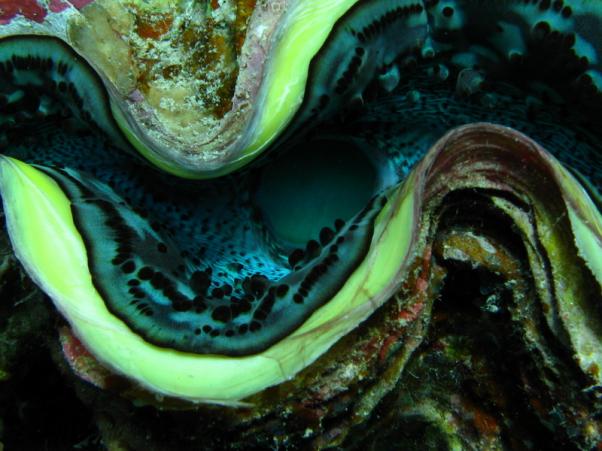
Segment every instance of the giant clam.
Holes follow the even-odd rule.
[[[51,299],[70,327],[60,326],[61,347],[73,371],[106,391],[87,386],[86,403],[130,425],[117,438],[132,448],[180,446],[242,446],[385,447],[393,439],[410,446],[404,430],[423,430],[433,447],[513,447],[542,445],[551,430],[558,445],[589,449],[602,443],[599,413],[602,258],[600,111],[600,66],[602,6],[592,1],[401,0],[142,2],[133,0],[59,1],[9,1],[0,8],[0,190],[12,249],[27,273]],[[15,337],[20,307],[5,300],[5,337]],[[166,412],[153,419],[128,400],[183,412]],[[169,435],[151,434],[153,424],[178,419]],[[15,372],[16,356],[3,358],[1,372]],[[50,330],[44,339],[57,349],[59,340]],[[504,378],[514,381],[517,394],[504,387]],[[111,441],[109,428],[101,423],[105,441]]]

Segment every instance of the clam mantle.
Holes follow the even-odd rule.
[[[525,443],[539,443],[536,430],[522,431],[512,412],[522,411],[541,429],[550,427],[558,441],[589,449],[600,444],[600,426],[595,414],[599,402],[602,262],[600,97],[600,5],[586,1],[490,2],[466,1],[204,2],[97,2],[17,2],[0,13],[0,189],[11,247],[28,275],[50,297],[63,319],[59,334],[47,332],[43,341],[61,350],[76,375],[97,386],[100,398],[117,391],[135,402],[221,413],[225,422],[211,426],[232,435],[232,446],[265,432],[316,448],[352,444],[366,434],[375,444],[395,440],[395,425],[416,417],[432,426],[449,448],[470,442],[500,444],[507,429]],[[14,298],[3,333],[12,338],[20,304]],[[484,396],[492,407],[480,411],[473,401]],[[221,410],[206,403],[242,407]],[[10,376],[10,363],[0,373]]]

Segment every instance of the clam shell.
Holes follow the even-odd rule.
[[[273,158],[205,187],[219,199],[220,189],[238,195],[225,209],[243,206],[259,214],[235,217],[235,227],[216,212],[214,264],[226,274],[213,279],[174,253],[176,237],[166,238],[128,198],[157,193],[163,176],[107,152],[131,171],[123,177],[63,167],[64,155],[33,165],[7,155],[0,156],[0,191],[12,246],[24,269],[51,299],[70,327],[60,329],[62,351],[77,376],[103,390],[76,382],[88,404],[103,412],[113,393],[164,409],[191,409],[189,417],[166,411],[150,419],[129,404],[111,413],[129,427],[114,434],[133,447],[163,420],[188,419],[172,429],[195,444],[218,449],[226,436],[230,446],[386,447],[392,443],[407,443],[400,424],[425,429],[437,446],[503,448],[507,436],[527,448],[545,442],[531,423],[584,450],[599,446],[602,434],[598,418],[601,377],[602,227],[598,137],[600,98],[599,36],[592,25],[602,16],[600,6],[586,1],[525,3],[368,1],[196,2],[131,2],[100,0],[89,2],[21,2],[0,11],[0,68],[3,76],[16,69],[14,98],[0,97],[0,106],[13,102],[20,107],[1,116],[0,131],[62,112],[77,118],[126,152],[138,153],[163,170],[185,178],[212,178],[241,168],[275,143]],[[258,170],[261,185],[281,153],[305,150],[304,157],[314,163],[311,147],[324,142],[369,155],[379,181],[369,204],[356,215],[291,254],[261,214],[268,208],[248,178]],[[239,295],[254,291],[229,273],[253,281],[246,267],[267,256],[282,264],[272,282],[246,301]],[[225,242],[240,243],[240,217],[259,223],[251,242],[269,249],[243,265]],[[174,200],[166,209],[184,237],[191,221]],[[514,129],[473,119],[486,109],[486,119],[505,121],[545,139],[539,143]],[[218,61],[198,52],[197,42],[210,42],[222,50]],[[32,113],[23,98],[32,84],[43,99]],[[443,103],[427,90],[445,83],[453,92]],[[376,82],[381,99],[361,109]],[[132,194],[136,178],[145,179],[147,192]],[[211,212],[213,199],[206,195],[194,200]],[[48,330],[40,335],[58,353],[56,339]],[[554,114],[568,123],[551,126],[545,120]],[[0,379],[9,379],[9,364],[1,364]],[[505,76],[529,86],[504,86]],[[93,148],[105,145],[101,138],[83,142]],[[18,327],[11,321],[5,333],[12,337]],[[516,410],[530,418],[523,429]],[[129,297],[155,296],[148,304]],[[233,45],[222,45],[224,36],[233,37]],[[447,130],[467,118],[471,124]],[[185,316],[195,305],[199,316]],[[186,329],[197,318],[205,324]],[[323,123],[343,110],[336,122]],[[323,137],[307,139],[307,130]],[[56,104],[44,97],[47,88]]]
[[[194,178],[214,177],[241,167],[257,156],[280,135],[298,113],[302,116],[297,122],[306,122],[307,113],[300,114],[311,61],[324,44],[335,23],[356,1],[338,0],[330,2],[284,0],[266,3],[244,2],[203,3],[193,2],[127,2],[112,0],[96,0],[88,2],[37,4],[4,13],[0,30],[0,39],[23,35],[52,36],[64,43],[86,61],[100,78],[107,92],[110,109],[103,117],[93,114],[92,119],[113,136],[122,133],[121,144],[127,141],[155,165],[180,176]],[[378,60],[363,73],[363,86],[374,77]],[[344,69],[328,67],[329,76]],[[102,92],[94,92],[95,97],[103,98]]]

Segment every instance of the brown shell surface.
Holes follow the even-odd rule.
[[[49,35],[63,40],[89,62],[103,79],[113,101],[113,107],[119,109],[132,130],[143,143],[162,158],[175,161],[184,166],[193,165],[210,170],[219,167],[239,151],[239,143],[246,135],[253,110],[253,100],[257,94],[265,68],[265,55],[269,50],[280,17],[284,9],[251,0],[174,1],[102,0],[64,2],[60,1],[34,2],[14,2],[15,7],[4,6],[0,12],[0,38],[20,34]]]

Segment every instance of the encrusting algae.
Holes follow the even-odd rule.
[[[239,61],[246,35],[247,25],[255,6],[255,0],[189,1],[153,1],[147,2],[110,0],[92,4],[82,11],[86,19],[80,28],[76,27],[72,32],[72,39],[107,75],[124,96],[139,92],[153,109],[161,122],[174,136],[186,136],[192,141],[205,137],[231,109],[239,68]],[[106,41],[106,46],[97,46],[99,42]]]

